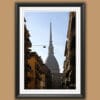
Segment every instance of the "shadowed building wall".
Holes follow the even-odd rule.
[[[69,88],[72,89],[70,88],[75,89],[76,87],[76,70],[75,57],[75,53],[76,45],[75,47],[76,41],[75,42],[76,36],[75,30],[76,26],[75,27],[76,20],[76,13],[75,12],[71,12],[69,16],[69,23],[67,37],[65,49],[65,54],[64,54],[66,58],[64,62],[64,67],[63,76],[63,80],[62,87],[65,88]]]
[[[30,52],[32,50],[28,49],[32,46],[30,39],[29,40],[30,35],[28,30],[26,26],[26,21],[24,17],[24,76],[25,82],[24,80],[25,88],[27,88],[27,85],[30,79],[27,75],[28,73],[29,75],[30,67],[27,62],[28,58],[29,58]]]

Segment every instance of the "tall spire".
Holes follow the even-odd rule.
[[[54,49],[53,51],[54,47],[53,49],[52,38],[52,23],[50,21],[50,34],[49,47],[49,55],[54,55]]]

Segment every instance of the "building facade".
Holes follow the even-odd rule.
[[[26,88],[31,89],[42,89],[51,88],[50,85],[51,87],[51,82],[50,84],[51,79],[51,75],[50,71],[44,63],[43,65],[43,62],[40,56],[38,56],[36,52],[31,52],[30,56],[28,60],[28,64],[30,67],[30,72],[28,73],[27,74],[28,77],[32,79],[30,81],[27,85],[29,86]]]
[[[76,70],[75,57],[76,55],[75,54],[76,44],[75,46],[76,42],[76,39],[75,41],[76,37],[76,29],[75,31],[76,25],[75,26],[76,22],[76,13],[75,12],[71,12],[69,15],[69,21],[68,30],[66,42],[65,49],[65,54],[64,54],[66,58],[64,62],[64,66],[63,64],[64,68],[63,75],[62,86],[63,88],[74,89],[76,88]]]

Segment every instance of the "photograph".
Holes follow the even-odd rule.
[[[16,23],[15,28],[16,32],[15,41],[15,48],[16,56],[15,63],[16,61],[15,75],[16,97],[24,98],[37,97],[68,97],[72,98],[79,97],[84,97],[85,85],[85,79],[84,71],[85,67],[84,54],[85,50],[84,41],[85,28],[84,27],[84,3],[16,3],[15,6],[15,19]]]

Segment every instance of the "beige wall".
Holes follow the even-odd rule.
[[[15,30],[15,26],[14,20],[15,22],[14,15],[14,3],[20,1],[29,1],[31,0],[2,0],[1,0],[0,5],[0,100],[18,100],[20,99],[15,99],[15,94],[14,96],[15,88],[15,64],[14,60],[15,56],[14,57],[15,51],[14,53],[15,47],[14,41]],[[52,2],[53,1],[55,2],[60,1],[64,2],[65,1],[82,1],[86,2],[86,40],[86,98],[84,99],[78,99],[80,100],[100,100],[100,90],[99,92],[100,86],[100,48],[100,16],[99,14],[100,10],[100,5],[99,0],[50,0]],[[35,0],[37,2],[42,1],[50,1],[48,0]],[[48,100],[50,100],[49,97]],[[78,100],[77,99],[73,99],[76,100]],[[30,1],[33,1],[35,1],[33,0]],[[30,99],[25,99],[28,100]],[[68,100],[70,99],[65,99]],[[71,98],[70,100],[72,100]]]

